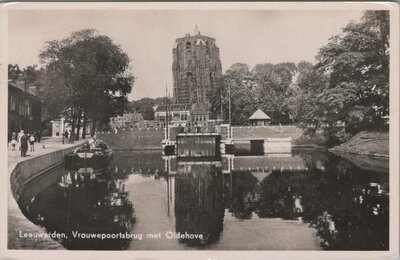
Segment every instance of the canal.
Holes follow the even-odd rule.
[[[61,234],[56,240],[68,249],[85,250],[171,250],[194,249],[217,250],[389,250],[389,177],[387,160],[377,160],[375,165],[356,163],[327,152],[307,150],[294,150],[287,154],[254,155],[248,154],[201,158],[180,158],[162,155],[160,151],[115,152],[113,161],[109,167],[104,169],[83,168],[79,169],[66,169],[62,166],[55,169],[33,185],[25,189],[18,203],[24,215],[33,223],[44,228],[47,232]],[[46,249],[39,239],[33,249]]]

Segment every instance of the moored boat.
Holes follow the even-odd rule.
[[[77,169],[83,167],[91,167],[96,169],[101,168],[107,167],[112,160],[113,156],[113,150],[103,141],[98,139],[89,145],[87,142],[80,147],[75,149],[72,153],[65,155],[65,169]]]

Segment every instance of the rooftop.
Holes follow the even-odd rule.
[[[188,104],[172,104],[168,106],[168,109],[171,111],[175,111],[190,110],[190,105]],[[167,105],[160,105],[155,109],[155,113],[156,112],[166,111],[167,109]]]
[[[249,117],[249,120],[270,120],[271,118],[260,109],[259,109],[254,113],[253,114],[253,115]]]
[[[38,97],[36,89],[36,86],[29,85],[25,86],[25,82],[23,81],[17,81],[9,80],[8,82],[8,86],[16,89],[19,91],[21,91],[36,97]]]

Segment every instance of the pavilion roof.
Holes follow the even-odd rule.
[[[260,109],[257,110],[257,111],[253,113],[254,114],[249,117],[249,120],[267,120],[272,119]]]

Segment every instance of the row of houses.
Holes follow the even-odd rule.
[[[220,123],[222,120],[211,120],[209,117],[209,103],[202,103],[198,104],[181,104],[161,105],[153,107],[154,113],[154,120],[144,120],[141,113],[130,113],[115,117],[110,118],[110,128],[142,128],[165,127],[168,120],[168,124],[173,125],[186,127],[187,126],[197,126],[201,127],[208,126],[213,126]]]
[[[40,99],[37,94],[37,88],[34,86],[30,86],[26,85],[24,81],[15,81],[9,80],[8,83],[8,140],[11,140],[12,133],[16,133],[23,130],[27,133],[33,133],[41,130],[41,108],[42,104]]]
[[[110,127],[113,128],[149,128],[164,127],[167,123],[171,125],[187,127],[212,127],[222,123],[222,119],[210,119],[209,113],[210,105],[207,103],[201,103],[197,104],[183,104],[161,105],[154,107],[154,120],[144,120],[142,114],[137,112],[124,114],[120,116],[110,118]],[[269,125],[272,119],[262,111],[259,108],[249,119],[250,125],[256,126]]]

